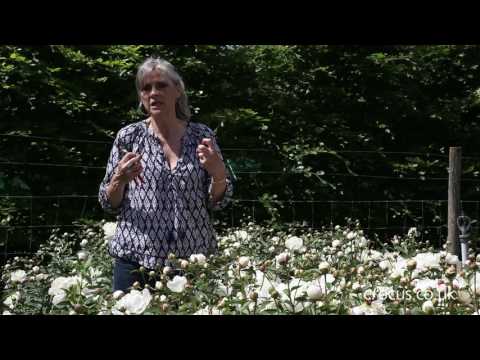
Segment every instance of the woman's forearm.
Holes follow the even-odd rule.
[[[122,202],[125,190],[126,183],[122,182],[117,175],[114,175],[107,188],[106,193],[107,191],[107,196],[112,207],[113,208],[117,208],[121,203]]]
[[[212,177],[212,182],[211,189],[210,193],[211,199],[214,204],[222,200],[226,190],[226,177],[227,175],[225,170],[223,170],[219,175]]]

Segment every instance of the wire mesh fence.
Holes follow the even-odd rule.
[[[331,230],[337,225],[346,226],[350,219],[359,221],[361,227],[371,240],[383,242],[391,240],[395,235],[405,235],[413,226],[417,229],[420,241],[427,241],[439,248],[445,243],[447,236],[447,224],[448,204],[447,200],[361,200],[357,201],[341,200],[322,201],[316,200],[280,200],[234,199],[227,208],[219,212],[212,212],[212,218],[217,230],[233,227],[240,227],[249,222],[269,225],[273,221],[292,232],[300,231]],[[99,220],[106,217],[98,203],[97,195],[53,195],[51,196],[0,196],[0,200],[5,199],[15,199],[25,215],[22,223],[13,224],[2,221],[0,225],[0,254],[3,262],[10,257],[30,254],[35,251],[42,242],[48,239],[53,230],[68,231],[88,226],[76,223],[76,220],[83,218]],[[464,213],[475,219],[479,219],[480,201],[461,201],[461,207]],[[478,234],[478,226],[472,228],[472,240],[476,241]],[[113,215],[110,220],[115,221]]]
[[[411,227],[417,228],[421,241],[427,240],[439,247],[446,242],[448,205],[447,200],[304,200],[297,199],[285,200],[260,199],[254,196],[250,199],[236,198],[224,211],[212,213],[212,217],[217,228],[238,227],[249,221],[268,224],[274,220],[292,231],[301,230],[331,230],[336,225],[345,225],[348,219],[357,219],[366,233],[378,241],[387,241],[395,235],[406,234]],[[107,216],[99,206],[97,195],[63,194],[65,195],[0,195],[0,201],[14,202],[13,210],[15,221],[12,222],[8,215],[0,220],[0,262],[12,256],[28,254],[33,252],[41,242],[48,238],[53,229],[76,229],[86,225],[77,224],[77,219],[101,219]],[[91,163],[84,164],[49,161],[13,161],[4,158],[0,160],[0,166],[6,169],[22,166],[33,169],[44,168],[54,168],[57,173],[67,176],[72,169],[79,169],[85,172],[92,170],[96,174],[104,171],[106,167]],[[447,176],[411,176],[375,174],[331,173],[322,173],[324,177],[341,177],[387,180],[419,181],[440,183],[449,181]],[[427,158],[449,158],[446,153],[431,153],[388,151],[340,150],[329,150],[336,153],[381,156],[423,156]],[[16,134],[0,134],[0,136],[20,139],[78,143],[110,147],[113,141],[57,138]],[[267,176],[276,177],[295,175],[302,172],[294,169],[271,170],[253,169],[241,169],[236,172],[240,182],[246,178]],[[480,201],[461,201],[461,207],[464,213],[475,219],[479,219]],[[222,149],[224,154],[239,152],[268,153],[272,149],[244,149],[227,147]],[[466,183],[479,182],[475,175],[462,178]],[[472,227],[472,239],[476,239],[479,227]],[[480,160],[476,155],[462,158],[473,160]]]

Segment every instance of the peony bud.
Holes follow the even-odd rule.
[[[274,299],[275,299],[279,298],[280,294],[275,290],[277,289],[271,288],[269,291],[270,296]]]
[[[321,274],[326,274],[328,271],[330,267],[329,263],[324,261],[319,264],[319,269]]]
[[[155,289],[160,290],[163,288],[163,283],[160,281],[156,281],[155,284]]]
[[[171,252],[168,256],[168,258],[171,262],[172,261],[176,259],[176,255],[172,253]]]
[[[425,301],[422,305],[422,311],[427,314],[430,315],[434,313],[434,306],[432,302],[433,301],[427,300],[429,301]]]
[[[453,279],[456,275],[456,268],[454,266],[451,266],[446,270],[445,275],[448,277],[446,278]]]
[[[77,253],[77,256],[79,260],[83,261],[87,259],[88,257],[88,253],[84,251],[81,251]]]
[[[250,262],[250,260],[248,256],[243,256],[238,259],[238,263],[240,267],[240,268],[244,268],[248,266]]]
[[[217,306],[220,308],[224,307],[226,303],[226,299],[224,296],[219,302]]]
[[[80,304],[76,304],[72,307],[74,307],[74,311],[78,314],[82,313],[83,311],[83,306]]]
[[[141,286],[139,282],[137,281],[135,281],[132,286],[134,289],[139,289]]]
[[[150,271],[149,273],[149,277],[154,278],[156,275],[155,271]]]
[[[307,290],[307,295],[309,299],[313,301],[317,301],[321,299],[323,295],[323,293],[321,287],[315,285],[311,285]]]
[[[181,260],[180,265],[180,266],[182,269],[186,269],[188,267],[189,263],[187,260]]]
[[[259,269],[261,272],[265,272],[267,266],[265,262],[261,264],[259,268]]]
[[[410,259],[407,263],[407,269],[411,271],[415,270],[417,266],[417,263],[415,259]]]
[[[282,253],[277,256],[276,257],[277,262],[281,265],[283,265],[287,263],[289,259],[289,257],[288,253],[284,253],[286,252]]]

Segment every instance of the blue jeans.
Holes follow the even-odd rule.
[[[129,291],[133,284],[138,281],[142,289],[147,284],[154,288],[155,286],[156,278],[152,278],[147,274],[151,271],[147,269],[141,274],[139,270],[140,266],[138,263],[119,258],[115,258],[113,277],[113,291],[121,290],[125,293]],[[171,280],[176,275],[180,275],[182,276],[186,273],[180,269],[175,269],[170,263],[169,265],[174,269],[168,276]]]
[[[149,270],[145,270],[145,272],[141,273],[139,271],[140,265],[134,262],[118,258],[115,258],[114,268],[113,275],[113,291],[121,290],[125,293],[129,291],[133,284],[138,281],[143,288],[147,282],[152,288],[155,284],[155,279],[149,279],[148,274]]]

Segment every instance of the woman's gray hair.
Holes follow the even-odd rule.
[[[139,108],[144,110],[140,94],[144,79],[147,74],[155,70],[158,70],[165,73],[169,77],[180,92],[180,96],[177,100],[175,108],[176,110],[176,115],[180,120],[189,121],[191,117],[191,112],[189,107],[188,98],[186,94],[184,82],[179,74],[171,63],[163,59],[150,57],[145,60],[138,68],[136,78],[136,85],[137,93],[140,101]]]

